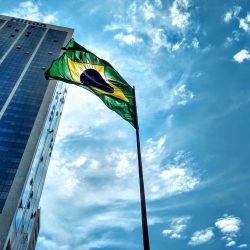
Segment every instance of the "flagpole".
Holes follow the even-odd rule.
[[[145,196],[144,183],[143,176],[143,172],[141,154],[140,141],[139,128],[139,124],[138,119],[136,102],[135,87],[133,87],[134,102],[135,118],[136,139],[137,143],[138,166],[139,174],[140,193],[141,205],[141,216],[142,224],[143,238],[144,250],[150,250],[149,237],[148,231],[147,214]]]

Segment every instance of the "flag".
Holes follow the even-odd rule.
[[[54,79],[80,86],[88,90],[100,98],[108,108],[114,111],[135,127],[135,113],[133,89],[110,64],[84,48],[73,40],[72,38],[65,48],[65,52],[59,58],[54,60],[49,68],[45,73],[46,79]]]

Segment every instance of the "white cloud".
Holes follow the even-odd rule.
[[[70,85],[68,88],[68,92],[65,103],[63,113],[59,127],[56,139],[58,143],[69,138],[75,137],[86,138],[94,138],[93,130],[104,126],[108,124],[111,120],[113,121],[119,118],[114,113],[107,109],[100,99],[96,98],[93,94],[83,89],[76,86]],[[105,58],[110,58],[107,54]],[[89,108],[83,108],[87,106]],[[85,118],[88,117],[88,119]]]
[[[123,177],[132,174],[134,169],[133,164],[136,158],[136,154],[131,152],[121,151],[122,152],[117,151],[119,152],[115,152],[115,154],[112,158],[117,161],[116,174],[117,177]]]
[[[125,28],[120,26],[122,25],[116,23],[112,23],[107,25],[106,25],[104,29],[104,31],[115,31],[121,29]]]
[[[232,9],[225,13],[224,18],[224,22],[229,23],[232,19],[237,17],[240,12],[242,8],[239,6],[234,6]]]
[[[168,157],[170,162],[168,162],[163,166],[160,167],[160,163],[162,158],[166,153],[165,148],[165,144],[162,144],[158,141],[152,141],[148,141],[147,149],[144,154],[145,158],[146,167],[147,167],[146,171],[147,182],[150,186],[149,195],[148,193],[150,199],[158,199],[163,197],[176,195],[181,193],[188,192],[196,188],[200,181],[198,176],[194,174],[191,168],[192,163],[188,155],[180,151],[175,154],[174,158]]]
[[[239,28],[245,31],[246,32],[250,32],[250,15],[248,12],[247,15],[244,17],[239,17],[239,13],[241,12],[242,8],[239,6],[234,6],[232,9],[225,13],[224,18],[224,22],[228,23],[232,20],[237,20],[239,23]]]
[[[248,50],[244,49],[242,50],[236,54],[235,54],[233,58],[235,58],[233,59],[239,63],[241,63],[245,60],[250,60],[250,55]]]
[[[157,7],[162,8],[162,1],[160,0],[154,0],[155,3]]]
[[[87,160],[88,159],[84,156],[81,156],[71,164],[76,165],[74,166],[79,167],[85,164]]]
[[[193,37],[192,46],[195,48],[199,48],[199,40],[195,37],[194,39]]]
[[[151,161],[157,159],[164,151],[165,150],[166,136],[162,136],[164,137],[161,137],[157,140],[153,140],[153,138],[150,138],[146,141],[147,145],[146,150],[144,154],[144,156],[147,161]]]
[[[176,86],[173,90],[173,98],[176,99],[178,105],[185,105],[191,100],[194,98],[194,94],[191,91],[187,90],[186,85],[184,84],[180,84]]]
[[[136,1],[133,1],[130,5],[127,12],[128,16],[132,17],[132,20],[135,20],[135,16],[137,12],[137,5]]]
[[[167,236],[171,238],[172,239],[179,239],[183,237],[183,233],[184,233],[187,227],[187,225],[191,218],[190,216],[183,216],[181,217],[173,218],[171,221],[170,227],[169,228],[162,231],[163,236]]]
[[[219,228],[223,234],[230,235],[228,236],[233,236],[237,234],[240,230],[240,226],[242,223],[240,219],[240,218],[233,216],[229,216],[227,215],[223,217],[218,219],[215,223],[215,226]]]
[[[152,29],[150,30],[152,37],[152,48],[155,53],[157,53],[158,52],[160,48],[164,47],[166,48],[170,48],[171,46],[172,45],[168,43],[166,34],[165,33],[164,29],[160,28],[158,29]]]
[[[64,203],[68,204],[62,211],[67,211],[67,207],[74,208],[77,214],[79,206],[82,210],[97,206],[116,206],[122,202],[128,206],[131,202],[139,201],[138,184],[137,159],[135,153],[123,149],[115,148],[110,149],[108,145],[101,150],[101,155],[99,155],[98,150],[92,147],[91,151],[84,148],[88,143],[81,146],[75,139],[74,144],[77,144],[77,151],[75,154],[73,147],[69,152],[65,151],[65,143],[70,145],[70,142],[62,142],[58,144],[60,151],[55,148],[46,180],[45,191],[47,195],[41,201],[43,208],[52,203],[60,207]],[[166,138],[164,135],[157,140],[150,139],[147,143],[146,152],[144,161],[144,174],[146,186],[151,189],[147,194],[148,200],[157,199],[167,196],[174,195],[194,189],[199,181],[192,172],[190,167],[192,166],[183,154],[179,153],[174,158],[175,165],[167,165],[163,168],[159,164],[165,156],[164,152],[165,148]],[[45,224],[47,224],[50,216],[57,220],[60,214],[53,214],[53,208],[51,212],[46,212]],[[131,220],[133,221],[137,215],[133,215],[128,223],[120,225],[126,229],[131,227]],[[95,230],[94,226],[88,229],[88,234]],[[71,159],[80,153],[80,156],[73,161]],[[75,219],[78,217],[76,213]]]
[[[57,193],[58,197],[72,197],[73,195],[76,191],[79,184],[80,184],[79,179],[76,172],[72,168],[65,165],[65,167],[61,167],[66,163],[63,161],[57,160],[53,157],[50,164],[54,167],[51,168],[51,170],[48,175],[49,180],[52,180],[51,184],[50,182],[47,184],[54,186],[53,180],[54,181],[58,184],[57,190]],[[56,154],[56,151],[52,153]],[[76,163],[77,165],[77,160]]]
[[[245,18],[241,18],[239,19],[240,23],[239,24],[239,28],[242,28],[245,32],[249,32],[250,30],[250,14],[248,14]]]
[[[188,11],[189,3],[190,5],[189,0],[174,0],[172,5],[170,8],[170,14],[172,22],[172,25],[178,27],[176,28],[184,29],[188,26],[190,21],[189,20],[191,15],[190,14]]]
[[[193,42],[192,35],[198,32],[198,28],[194,28],[195,24],[191,19],[191,12],[189,13],[190,0],[175,0],[169,9],[170,15],[166,16],[163,9],[163,5],[161,0],[147,1],[138,0],[140,1],[133,1],[129,6],[125,18],[123,14],[114,16],[114,21],[104,27],[104,31],[114,32],[119,29],[119,33],[114,34],[115,39],[120,41],[123,40],[127,40],[124,43],[131,45],[141,42],[142,37],[143,39],[144,45],[149,46],[155,54],[162,48],[166,49],[171,53],[185,47],[186,45],[190,47],[196,48],[197,44]],[[171,34],[175,34],[178,39],[174,41],[168,41],[167,33]],[[133,32],[133,36],[131,35],[132,31],[127,30],[132,27]]]
[[[176,51],[182,48],[182,47],[185,42],[185,38],[182,39],[182,40],[173,45],[169,44],[169,49],[170,47],[172,51]],[[193,41],[191,44],[192,46]]]
[[[152,186],[151,188],[151,192],[154,193],[158,192],[159,190],[159,186]]]
[[[204,244],[210,241],[214,236],[214,234],[212,228],[208,228],[203,230],[197,231],[196,231],[192,236],[188,244],[194,246]]]
[[[168,193],[180,193],[189,191],[194,189],[195,187],[198,183],[198,179],[194,178],[186,168],[176,167],[171,167],[167,169],[162,171],[159,176],[162,181],[166,183]]]
[[[47,226],[42,230],[41,236],[45,230],[45,235],[50,235],[51,240],[44,236],[39,239],[39,244],[41,248],[54,250],[59,249],[75,249],[92,249],[91,238],[95,237],[96,230],[108,231],[109,228],[117,228],[130,231],[140,226],[140,210],[128,209],[127,208],[131,202],[138,201],[138,179],[134,160],[135,156],[123,150],[112,149],[112,155],[108,148],[101,147],[101,159],[94,147],[89,152],[87,143],[84,144],[74,141],[78,145],[73,149],[64,149],[66,142],[57,144],[53,152],[44,190],[46,193],[41,200],[41,205],[44,209],[43,220],[43,225]],[[109,246],[122,246],[128,249],[136,249],[136,247],[128,243],[120,242],[114,239],[113,234],[101,241],[94,240],[100,247]],[[133,169],[133,175],[128,176],[126,168]],[[90,212],[94,208],[101,208],[101,210]],[[66,233],[70,227],[71,232],[70,237]],[[80,156],[73,161],[71,159],[80,154]],[[115,177],[117,173],[120,173],[119,179]],[[46,212],[46,207],[50,207]],[[56,240],[60,238],[60,243]],[[82,245],[83,240],[86,243]],[[59,147],[60,151],[56,148]],[[77,149],[77,152],[73,152]]]
[[[148,223],[149,225],[153,225],[165,223],[165,219],[163,217],[157,216],[152,216],[152,215],[148,217]]]
[[[232,215],[231,216],[227,215],[225,215],[221,218],[217,219],[216,223],[215,221],[215,226],[219,229],[220,229],[223,235],[225,235],[221,238],[226,241],[226,247],[230,247],[236,245],[236,240],[241,227],[242,223],[241,219]]]
[[[110,236],[110,235],[107,234],[101,237],[95,238],[95,240],[87,241],[80,246],[79,250],[83,250],[82,249],[86,250],[99,249],[103,249],[111,246],[114,247],[120,248],[122,247],[127,250],[133,249],[137,249],[138,247],[138,245],[131,242],[131,243],[127,241],[119,241]]]
[[[224,46],[227,47],[228,47],[233,44],[234,41],[238,42],[240,39],[239,40],[240,36],[240,32],[236,30],[233,30],[231,36],[226,37],[226,41],[224,42]]]
[[[181,78],[178,84],[177,82],[172,88],[168,89],[166,88],[166,84],[162,89],[160,93],[159,91],[159,98],[155,99],[154,100],[155,109],[160,110],[170,110],[174,107],[180,106],[184,106],[192,102],[195,97],[195,94],[190,90],[189,90],[187,86],[183,81],[185,81],[185,77],[184,75],[182,80]]]
[[[246,244],[242,244],[237,247],[239,248],[245,248],[249,246]]]
[[[180,49],[181,45],[181,43],[177,43],[172,46],[172,51],[176,51]]]
[[[55,15],[50,14],[48,15],[47,15],[43,17],[43,21],[41,22],[48,23],[53,23],[57,21],[57,17],[56,19]]]
[[[19,3],[18,7],[11,10],[2,14],[7,15],[17,17],[34,21],[42,22],[47,23],[53,23],[57,21],[58,20],[55,13],[46,14],[41,11],[40,8],[42,6],[31,1],[25,1],[20,3]]]
[[[60,129],[57,134],[56,139],[58,143],[61,140],[63,140],[70,137],[70,136],[75,135],[85,137],[83,138],[93,137],[93,135],[91,131],[85,124],[81,124],[81,126],[77,127],[76,127],[72,124],[74,123],[73,121],[71,125],[70,123],[66,124],[60,124]]]
[[[232,11],[228,11],[224,16],[224,20],[227,24],[232,18]]]
[[[231,247],[236,245],[236,242],[232,240],[233,241],[229,241],[226,245],[226,247]]]
[[[173,123],[174,116],[175,115],[171,114],[167,117],[166,122],[168,127],[171,127]]]
[[[60,245],[56,242],[51,239],[49,239],[44,236],[39,235],[38,239],[39,245],[40,248],[43,249],[58,250],[56,249],[61,250],[66,250],[68,249],[67,246]]]
[[[236,16],[234,17],[239,16],[237,15],[241,12],[242,8],[241,6],[234,6],[233,9],[233,16]]]
[[[100,162],[94,159],[92,159],[89,164],[90,168],[95,170],[99,168],[101,164],[100,163]]]
[[[121,241],[116,239],[115,236],[108,232],[110,228],[125,228],[129,231],[140,225],[140,220],[134,220],[125,215],[126,213],[118,212],[100,212],[95,216],[83,216],[76,210],[72,208],[70,213],[76,212],[76,214],[65,215],[64,219],[51,215],[49,222],[45,218],[47,234],[40,233],[36,249],[64,250],[73,249],[79,249],[90,250],[94,248],[102,249],[110,246],[115,247],[127,249],[137,249],[138,245],[133,243]],[[96,229],[100,230],[104,229],[107,233],[104,233],[96,238],[94,234],[96,233]],[[61,227],[56,229],[53,226],[53,222]],[[71,225],[70,231],[70,235],[67,233],[70,225]],[[63,209],[58,209],[57,212],[61,213]],[[127,212],[127,214],[133,215]],[[68,222],[64,221],[68,219]]]
[[[144,17],[146,21],[147,21],[151,19],[155,18],[155,13],[154,6],[152,5],[147,2],[146,2],[141,6]]]
[[[117,40],[121,41],[121,42],[126,44],[128,45],[132,45],[140,43],[144,42],[143,41],[143,39],[134,35],[135,34],[125,34],[121,32],[119,33],[118,33],[113,37]]]

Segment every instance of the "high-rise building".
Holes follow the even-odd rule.
[[[59,56],[62,48],[72,36],[73,30],[68,28],[61,27],[0,15],[0,249],[9,250],[34,249],[40,226],[40,210],[38,206],[57,129],[61,114],[65,96],[67,91],[63,83],[45,80],[44,73],[51,63],[53,59]]]

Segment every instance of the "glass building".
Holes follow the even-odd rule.
[[[72,29],[34,22],[0,15],[0,249],[9,250],[34,249],[40,225],[40,210],[38,206],[52,150],[55,137],[63,106],[65,97],[67,91],[63,83],[45,80],[44,73],[54,59],[60,55],[61,49],[72,36]]]

